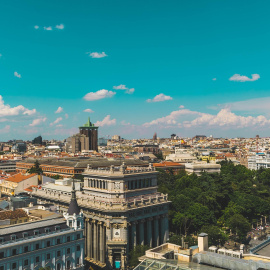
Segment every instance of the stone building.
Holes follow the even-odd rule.
[[[112,166],[106,169],[92,169],[89,165],[84,174],[84,190],[76,192],[77,201],[85,216],[85,226],[86,244],[85,249],[86,261],[88,265],[105,269],[119,268],[124,269],[127,265],[127,253],[137,245],[147,245],[151,247],[155,247],[166,242],[168,238],[168,209],[169,203],[166,195],[157,192],[157,178],[158,172],[153,168],[151,164],[147,168],[143,167],[127,167],[124,163],[118,167]],[[40,200],[53,202],[64,205],[70,200],[70,194],[48,193],[45,188],[33,190],[32,195],[39,198]]]
[[[90,122],[90,118],[89,117],[87,123],[80,127],[79,126],[80,133],[72,136],[71,139],[71,144],[72,152],[74,153],[81,152],[84,150],[91,150],[98,151],[98,127],[93,124]]]

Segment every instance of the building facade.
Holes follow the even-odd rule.
[[[71,139],[71,148],[73,153],[81,152],[85,150],[91,150],[98,151],[98,127],[93,124],[90,122],[90,118],[89,117],[87,123],[80,127],[79,128],[80,133],[72,136]]]
[[[155,247],[168,241],[168,209],[169,203],[166,195],[157,192],[157,173],[150,163],[149,167],[129,168],[124,163],[118,167],[112,166],[106,169],[92,169],[89,165],[84,174],[84,190],[76,193],[78,204],[83,211],[85,217],[86,253],[86,260],[89,265],[105,269],[125,269],[127,265],[127,254],[137,245],[147,245],[150,247]],[[70,200],[70,195],[51,193],[50,194],[43,189],[34,189],[32,195],[38,197],[41,201],[64,203]]]
[[[83,270],[84,249],[83,222],[80,227],[75,228],[67,226],[67,221],[63,218],[54,218],[56,219],[42,220],[0,228],[0,270],[14,270],[35,269],[39,269],[42,267],[49,267],[52,269],[59,270],[76,269]]]
[[[270,152],[266,152],[268,153],[256,153],[256,154],[249,157],[248,158],[248,169],[255,170],[257,170],[261,168],[270,168]]]

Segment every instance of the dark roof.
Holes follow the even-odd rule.
[[[88,159],[70,158],[66,158],[64,159],[38,159],[40,165],[45,165],[62,166],[80,168],[86,168],[88,164],[93,168],[104,167],[110,167],[111,165],[118,166],[122,165],[123,161],[129,166],[147,166],[149,162],[145,162],[138,159],[134,160],[133,159],[109,160],[105,158],[92,158]],[[28,163],[32,164],[36,161],[33,159],[26,159],[26,160],[19,162],[17,162],[17,166],[18,168],[20,163]]]
[[[73,215],[75,213],[77,216],[80,212],[80,211],[76,198],[76,194],[74,182],[74,178],[73,181],[72,192],[72,195],[69,207],[67,212],[69,215]]]

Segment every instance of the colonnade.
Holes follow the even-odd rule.
[[[137,220],[130,223],[129,232],[129,250],[133,249],[134,246],[139,245],[147,245],[150,247],[155,247],[162,244],[167,242],[168,238],[168,234],[169,230],[168,225],[168,215],[164,214],[166,215],[159,215],[157,216],[144,219]]]
[[[85,249],[86,253],[86,257],[89,259],[93,259],[94,261],[98,261],[102,263],[106,262],[105,258],[106,256],[106,226],[104,222],[102,222],[95,220],[86,219],[85,226],[86,235],[86,239],[85,243],[86,243]]]

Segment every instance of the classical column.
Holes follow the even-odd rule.
[[[100,248],[100,256],[99,261],[103,263],[104,261],[104,253],[105,255],[104,248],[104,232],[103,228],[104,226],[102,222],[99,222],[99,234],[100,234],[99,238],[100,246],[99,244]]]
[[[89,219],[87,217],[85,220],[84,232],[85,240],[85,256],[88,257],[88,246],[87,248],[88,240],[87,242],[88,235],[88,231],[89,227],[88,229],[89,225],[88,227],[89,223]]]
[[[139,239],[140,237],[139,241],[140,245],[144,245],[144,227],[145,221],[143,218],[141,221],[140,219],[139,230]]]
[[[152,247],[153,246],[152,231],[152,222],[153,218],[148,218],[147,221],[147,245],[148,243],[149,247]]]
[[[136,226],[137,222],[135,221],[133,222],[132,223],[131,231],[132,247],[135,247],[137,244],[137,239]]]
[[[93,232],[93,257],[96,262],[98,258],[97,257],[98,242],[96,241],[98,241],[97,237],[98,239],[97,230],[98,232],[97,227],[97,223],[94,219],[93,224],[94,229]]]
[[[88,244],[87,245],[87,257],[90,259],[94,258],[93,257],[93,243],[92,230],[93,224],[91,220],[88,224],[87,231],[87,239],[85,240]]]
[[[155,246],[159,246],[159,218],[161,217],[157,216],[156,216],[154,220],[154,244]]]
[[[165,214],[163,219],[164,229],[164,238],[163,242],[166,243],[168,241],[169,235],[169,229],[168,218],[168,214]]]

